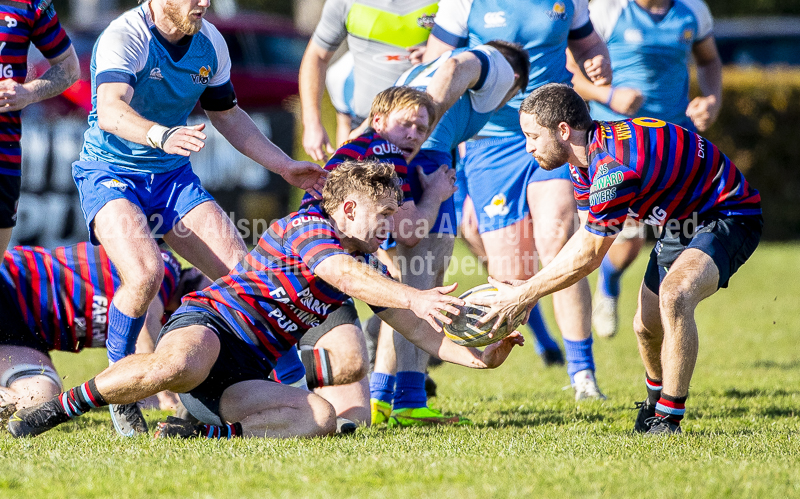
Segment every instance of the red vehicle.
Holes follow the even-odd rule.
[[[207,19],[218,28],[227,43],[232,62],[231,77],[237,96],[239,105],[248,110],[280,106],[283,100],[298,93],[298,77],[300,62],[309,38],[295,31],[291,20],[283,17],[258,13],[242,13],[230,18],[221,18],[209,15]],[[91,109],[91,83],[89,70],[93,46],[100,32],[67,29],[78,54],[82,71],[81,78],[59,97],[43,103],[48,109],[62,115],[81,110],[88,114]],[[49,67],[36,50],[31,50],[30,56],[36,72],[40,74]]]

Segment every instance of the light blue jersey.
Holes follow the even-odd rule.
[[[655,18],[632,0],[594,0],[591,4],[591,19],[597,33],[606,41],[611,58],[614,85],[635,88],[641,91],[644,97],[644,103],[635,116],[655,117],[694,130],[692,123],[685,113],[689,102],[689,76],[688,65],[693,45],[711,35],[713,27],[713,20],[708,8],[702,0],[676,0],[663,18]],[[604,121],[624,120],[631,117],[616,113],[603,104],[592,102],[590,106],[593,119]]]
[[[427,140],[422,146],[422,150],[442,152],[449,156],[459,143],[466,141],[480,131],[489,120],[494,112],[514,85],[514,70],[501,53],[493,47],[486,45],[481,45],[472,49],[462,48],[446,52],[434,61],[410,69],[399,78],[395,85],[407,85],[425,91],[439,68],[447,60],[468,50],[479,58],[481,65],[481,72],[478,82],[463,95],[456,102],[443,116]]]
[[[495,39],[500,39],[521,44],[529,52],[531,65],[528,88],[493,115],[488,123],[480,132],[480,136],[509,136],[522,134],[519,123],[518,110],[523,99],[534,89],[546,83],[570,83],[572,75],[566,68],[566,51],[568,39],[579,39],[590,35],[593,30],[589,17],[587,0],[441,0],[432,35],[444,42],[455,47],[469,46],[474,47]]]
[[[235,103],[230,77],[230,60],[226,44],[217,29],[204,20],[200,32],[178,45],[167,42],[157,30],[151,17],[149,1],[127,12],[112,22],[96,41],[91,60],[92,110],[88,118],[89,128],[85,133],[85,143],[80,157],[81,161],[102,162],[139,172],[164,173],[187,164],[189,158],[168,154],[161,150],[129,141],[100,129],[97,117],[97,87],[103,83],[122,82],[131,85],[134,91],[130,106],[145,118],[167,127],[185,125],[190,113],[200,99],[205,109],[213,110],[219,99],[228,100],[228,109]]]

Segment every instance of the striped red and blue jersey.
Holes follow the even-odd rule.
[[[735,166],[714,144],[697,134],[673,124],[651,118],[638,118],[630,120],[611,122],[595,122],[594,128],[589,131],[587,150],[589,169],[570,166],[575,196],[579,209],[589,211],[586,229],[600,236],[614,235],[620,231],[626,218],[631,217],[648,225],[662,226],[673,220],[680,221],[690,219],[696,214],[698,223],[719,216],[753,216],[761,214],[760,194],[748,184],[743,175]]]
[[[40,247],[16,247],[6,252],[0,271],[0,292],[5,293],[5,306],[14,306],[33,335],[39,336],[51,350],[79,352],[83,347],[105,347],[107,332],[107,309],[120,283],[119,275],[102,248],[88,243],[80,243],[75,245],[48,250]],[[165,268],[164,277],[158,296],[165,305],[174,297],[177,287],[181,265],[170,252],[162,252]]]
[[[10,79],[21,84],[25,82],[28,72],[28,52],[31,41],[38,48],[45,58],[50,59],[57,57],[70,47],[71,41],[61,26],[50,0],[1,0],[0,5],[0,80]],[[21,111],[12,111],[0,114],[0,174],[15,176],[21,176],[21,151],[20,147],[21,129]]]
[[[203,290],[189,294],[183,298],[183,304],[174,314],[203,311],[210,313],[224,321],[235,335],[253,349],[261,361],[264,372],[269,373],[280,356],[296,343],[307,330],[320,324],[350,297],[319,278],[313,271],[322,261],[336,255],[351,256],[388,276],[387,268],[373,255],[348,253],[343,247],[329,219],[317,202],[306,205],[298,211],[274,222],[262,236],[257,245],[231,272]]]
[[[324,166],[325,170],[331,171],[344,161],[351,160],[365,160],[369,159],[393,164],[400,181],[403,194],[403,202],[413,200],[410,186],[408,182],[408,168],[407,163],[400,149],[380,136],[375,130],[368,129],[365,133],[356,138],[346,142],[340,146]],[[307,194],[303,197],[301,205],[306,205],[315,199]]]

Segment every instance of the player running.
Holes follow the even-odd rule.
[[[425,350],[451,362],[475,368],[497,368],[523,338],[517,333],[480,351],[455,345],[444,337],[436,320],[449,321],[442,312],[456,312],[463,301],[445,294],[455,290],[456,286],[420,291],[389,279],[386,269],[372,254],[386,237],[392,217],[403,197],[392,165],[354,161],[341,164],[328,177],[321,203],[314,203],[272,224],[253,251],[229,274],[202,291],[189,295],[163,328],[155,353],[128,356],[92,379],[36,407],[18,411],[9,419],[9,429],[15,437],[38,435],[95,407],[111,403],[128,404],[165,389],[181,394],[183,405],[203,423],[196,425],[175,418],[161,425],[157,436],[232,438],[238,436],[282,437],[330,435],[336,428],[335,410],[327,401],[309,391],[266,381],[279,355],[297,342],[309,328],[319,324],[351,296],[368,302],[383,319]]]
[[[694,314],[697,304],[728,284],[730,278],[756,249],[762,232],[760,197],[726,156],[711,142],[681,127],[649,117],[615,122],[592,122],[584,100],[567,85],[548,84],[534,91],[520,107],[520,122],[527,139],[526,148],[544,168],[553,169],[568,161],[583,225],[553,261],[532,278],[514,287],[491,280],[500,290],[485,321],[494,316],[512,317],[544,296],[576,282],[596,269],[628,217],[663,228],[643,278],[634,326],[646,374],[647,399],[641,405],[633,430],[654,435],[679,433],[698,350],[698,335]]]
[[[80,160],[73,164],[73,177],[80,193],[82,209],[92,242],[102,244],[121,275],[122,283],[109,307],[108,355],[113,363],[132,352],[147,309],[162,282],[161,257],[155,237],[162,237],[175,251],[212,279],[226,275],[248,251],[233,223],[207,193],[192,170],[188,156],[204,148],[203,125],[187,126],[187,118],[198,101],[215,128],[239,151],[299,187],[311,192],[321,189],[325,171],[310,162],[294,162],[267,139],[237,103],[230,77],[230,58],[224,39],[216,29],[204,19],[209,0],[150,0],[116,18],[97,40],[91,63],[93,107]],[[119,419],[136,413],[126,411],[120,412],[111,407],[112,416]]]
[[[81,243],[49,250],[39,247],[17,247],[7,251],[0,270],[0,308],[4,319],[0,325],[0,400],[4,406],[20,409],[36,405],[50,399],[62,389],[61,382],[48,353],[53,350],[79,353],[84,348],[104,348],[106,344],[108,306],[120,284],[120,276],[101,247]],[[164,276],[156,297],[150,305],[144,330],[147,334],[140,335],[137,351],[151,351],[163,317],[177,309],[182,295],[203,287],[210,282],[195,269],[181,270],[181,266],[171,253],[162,251]],[[121,433],[131,434],[135,431],[146,432],[146,428],[117,428]],[[170,402],[169,397],[161,396],[163,402]]]

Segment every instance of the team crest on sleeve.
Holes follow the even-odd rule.
[[[191,74],[191,76],[193,83],[198,84],[207,85],[209,81],[211,74],[211,66],[203,66],[199,69],[197,74]]]
[[[501,193],[494,196],[489,204],[483,208],[484,212],[490,217],[501,216],[507,215],[510,211],[507,201],[506,196],[502,193]]]
[[[429,30],[431,30],[435,23],[435,14],[429,14],[425,13],[417,19],[417,25],[422,28]]]

